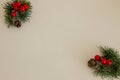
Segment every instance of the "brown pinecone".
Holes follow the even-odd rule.
[[[91,67],[93,67],[97,65],[97,63],[94,59],[90,59],[88,62],[88,66]]]
[[[14,24],[17,28],[21,27],[21,22],[18,20],[17,19],[14,23]]]

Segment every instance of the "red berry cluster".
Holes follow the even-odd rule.
[[[16,12],[19,11],[22,13],[26,11],[27,9],[28,11],[29,5],[25,3],[26,4],[23,4],[19,1],[14,1],[16,2],[12,2],[12,4],[11,4],[13,8],[12,13],[11,11],[11,16],[14,17],[16,17]]]
[[[108,66],[112,65],[112,61],[110,60],[105,59],[107,58],[101,58],[101,56],[99,55],[97,55],[94,57],[96,61],[100,61],[102,65],[108,65]]]

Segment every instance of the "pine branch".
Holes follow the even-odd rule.
[[[108,77],[112,79],[115,78],[119,78],[120,76],[120,57],[117,50],[116,50],[112,48],[105,47],[101,47],[99,48],[102,54],[102,58],[104,58],[112,60],[112,64],[113,65],[109,66],[98,64],[95,68],[95,73],[98,77],[98,75],[102,77],[103,78],[104,78]]]
[[[15,23],[14,22],[18,20],[21,22],[26,22],[30,20],[31,15],[32,11],[32,7],[30,2],[25,0],[11,0],[13,1],[6,2],[3,7],[4,9],[4,14],[5,12],[4,18],[5,16],[5,23],[9,26],[7,27],[14,26]],[[19,1],[21,2],[21,5],[28,4],[29,7],[28,10],[27,10],[24,12],[23,13],[19,11],[16,11],[16,15],[17,14],[15,18],[13,17],[11,17],[11,12],[14,11],[15,11],[12,5],[13,2],[16,2]]]

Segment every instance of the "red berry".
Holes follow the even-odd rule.
[[[95,58],[96,61],[99,61],[101,57],[98,55],[96,55]]]
[[[17,2],[14,2],[13,1],[12,6],[14,10],[18,10]]]
[[[13,10],[18,10],[18,7],[16,6],[12,7],[15,9]]]
[[[25,10],[24,6],[21,6],[20,8],[20,12],[24,12]]]
[[[19,2],[16,2],[16,4],[18,7],[21,6],[21,2],[17,1]]]
[[[109,66],[113,63],[112,62],[111,60],[107,60],[106,64]]]
[[[11,11],[11,16],[14,17],[16,17],[16,12],[14,10],[12,13]]]
[[[25,11],[26,10],[29,8],[28,4],[24,4]]]
[[[101,61],[102,64],[106,64],[107,60],[104,58],[102,58]]]

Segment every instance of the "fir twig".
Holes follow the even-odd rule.
[[[120,75],[120,57],[118,51],[112,48],[106,47],[99,47],[100,51],[102,54],[102,58],[104,58],[112,60],[112,64],[113,65],[109,66],[98,64],[94,69],[96,70],[94,71],[97,76],[101,76],[102,78],[106,78],[107,77],[111,79],[112,80],[114,78],[115,78],[119,79]]]

